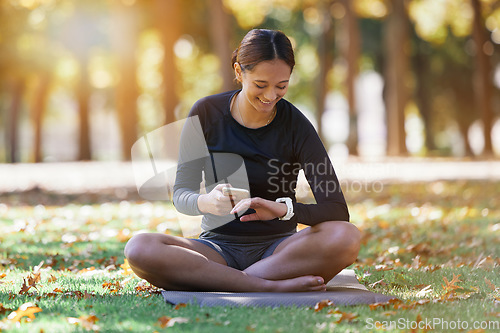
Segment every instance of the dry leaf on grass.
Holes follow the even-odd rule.
[[[2,315],[10,311],[11,311],[13,310],[9,308],[5,308],[1,302],[0,305],[0,315]]]
[[[127,259],[125,257],[124,261],[125,262],[118,267],[122,268],[121,274],[124,275],[130,275],[134,274],[134,273],[131,268],[129,264]]]
[[[11,312],[7,318],[9,321],[14,322],[20,322],[24,317],[28,317],[30,321],[35,319],[35,315],[34,314],[42,311],[42,309],[29,302],[22,305],[18,308],[18,310]]]
[[[23,278],[23,283],[19,292],[18,293],[22,295],[22,294],[26,294],[31,288],[33,288],[37,289],[36,284],[40,281],[40,277],[41,273],[37,272],[39,273],[34,273],[25,278]]]
[[[322,310],[323,308],[331,306],[334,306],[334,303],[330,300],[323,300],[315,304],[314,309],[315,312],[318,312]]]
[[[340,318],[334,322],[337,324],[341,323],[343,321],[351,322],[352,320],[357,318],[359,314],[346,312],[340,311],[337,307],[336,309],[332,309],[328,311],[327,316],[336,315],[340,315]]]
[[[67,320],[70,324],[79,325],[80,325],[87,330],[99,331],[99,328],[95,323],[99,320],[97,316],[93,315],[85,315],[83,316],[78,317],[80,318],[68,317]]]
[[[111,293],[115,293],[122,289],[123,288],[119,281],[116,281],[112,282],[104,282],[102,285],[103,288],[108,289]]]
[[[180,317],[173,317],[163,316],[159,318],[158,319],[158,324],[159,324],[161,328],[165,328],[174,326],[177,323],[182,324],[180,323],[185,323],[189,322],[189,319],[188,318]]]
[[[416,297],[423,297],[427,295],[428,294],[433,292],[432,285],[427,285],[416,294]]]
[[[174,310],[179,310],[181,308],[187,307],[187,304],[185,303],[179,303],[175,306]]]
[[[495,291],[497,288],[494,284],[485,277],[484,279],[488,287],[493,291]]]

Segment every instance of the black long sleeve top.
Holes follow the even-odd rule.
[[[198,130],[184,130],[181,136],[180,155],[174,190],[174,204],[177,210],[187,215],[201,215],[196,202],[200,193],[200,183],[204,180],[207,192],[218,183],[230,182],[233,187],[248,187],[251,197],[259,197],[273,201],[282,197],[292,198],[295,213],[291,220],[287,221],[274,220],[264,221],[240,222],[238,218],[230,215],[223,217],[207,214],[203,216],[202,229],[222,234],[255,236],[285,233],[295,229],[298,222],[308,225],[313,225],[326,221],[338,220],[349,221],[349,212],[340,185],[329,157],[315,129],[305,116],[291,103],[283,99],[278,102],[276,117],[266,126],[255,129],[244,127],[233,118],[230,112],[230,100],[239,91],[235,90],[202,98],[193,105],[188,118],[195,122],[199,121]],[[303,204],[296,201],[295,192],[298,174],[302,168],[316,200],[316,204]],[[199,147],[201,141],[207,147]]]

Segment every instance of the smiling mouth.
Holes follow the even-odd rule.
[[[261,103],[268,105],[272,103],[273,102],[266,102],[259,98],[258,98]]]

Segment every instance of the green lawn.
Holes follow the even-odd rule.
[[[155,332],[323,332],[408,331],[423,332],[432,329],[438,331],[487,332],[500,331],[499,296],[500,276],[500,183],[473,181],[441,181],[426,183],[384,184],[381,191],[346,193],[352,220],[364,233],[363,247],[354,268],[360,281],[373,291],[395,295],[400,300],[391,303],[355,306],[326,306],[320,310],[312,308],[202,308],[190,305],[177,308],[165,304],[158,290],[133,275],[124,263],[123,247],[132,234],[142,231],[181,233],[171,205],[161,202],[153,203],[131,198],[127,201],[119,201],[110,193],[67,195],[37,191],[0,195],[0,331],[17,332]]]

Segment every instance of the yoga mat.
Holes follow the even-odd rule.
[[[395,297],[394,296],[375,293],[370,291],[364,286],[359,283],[353,270],[345,269],[334,278],[327,283],[327,291],[323,292],[293,292],[283,293],[261,292],[246,292],[242,293],[224,292],[197,292],[175,291],[161,291],[166,302],[173,305],[183,303],[209,307],[216,306],[255,306],[259,307],[266,306],[274,307],[285,306],[313,306],[317,303],[323,300],[331,300],[334,304],[343,305],[370,304],[380,302],[385,302]]]

